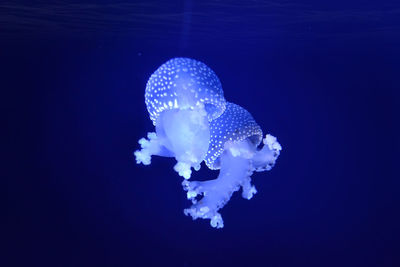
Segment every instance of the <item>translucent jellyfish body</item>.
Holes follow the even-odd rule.
[[[207,166],[211,169],[220,169],[219,175],[217,179],[205,181],[189,181],[185,180],[182,184],[187,193],[187,198],[191,200],[193,204],[191,208],[183,210],[186,215],[191,215],[193,219],[201,218],[210,219],[211,226],[218,228],[223,228],[223,220],[218,210],[222,208],[229,200],[234,192],[242,188],[242,196],[247,199],[251,199],[257,191],[251,183],[251,176],[254,171],[261,171],[270,170],[274,165],[280,153],[281,147],[274,136],[268,135],[263,139],[262,130],[254,120],[250,113],[243,108],[233,103],[227,103],[225,112],[218,118],[212,121],[210,125],[210,145],[205,160]],[[263,148],[257,148],[261,141],[263,142]]]
[[[150,164],[152,155],[175,157],[177,164],[173,167],[180,175],[187,179],[191,177],[191,167],[198,170],[207,153],[210,140],[210,122],[224,113],[226,103],[220,81],[214,72],[202,62],[187,58],[174,58],[161,65],[151,76],[147,83],[145,93],[145,103],[151,119],[156,128],[155,132],[148,133],[148,139],[143,138],[138,141],[142,149],[134,153],[137,163]]]

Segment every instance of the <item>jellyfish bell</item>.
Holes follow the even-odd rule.
[[[219,119],[210,124],[210,133],[212,136],[207,154],[204,161],[209,168],[215,170],[220,168],[222,154],[227,148],[232,147],[237,143],[246,140],[253,145],[249,147],[249,152],[257,147],[261,143],[263,135],[261,128],[255,121],[249,112],[240,106],[233,103],[227,102],[225,112]]]
[[[261,171],[270,170],[274,165],[281,151],[281,146],[273,135],[267,135],[263,140],[263,134],[261,129],[248,111],[238,105],[227,102],[225,112],[219,117],[210,123],[210,142],[209,149],[205,158],[206,165],[211,169],[220,169],[219,175],[215,180],[199,181],[184,181],[182,184],[187,193],[187,198],[191,200],[193,204],[191,208],[183,210],[185,214],[192,216],[193,219],[201,218],[210,219],[211,226],[218,228],[224,227],[222,217],[218,211],[228,202],[234,192],[242,188],[242,196],[247,199],[251,199],[257,191],[251,183],[251,176],[254,171]],[[258,147],[262,140],[263,148]]]
[[[152,74],[147,83],[145,93],[145,103],[151,119],[156,128],[156,132],[148,133],[148,139],[143,138],[138,141],[142,149],[134,153],[137,163],[150,164],[152,155],[175,157],[177,164],[173,167],[180,175],[187,179],[191,177],[191,168],[198,170],[207,153],[210,137],[210,122],[220,116],[225,111],[225,101],[221,84],[215,73],[204,63],[188,58],[173,58],[162,65]]]
[[[220,116],[225,109],[225,102],[221,83],[215,72],[205,64],[196,60],[188,58],[173,58],[162,65],[152,74],[147,83],[145,94],[145,103],[151,119],[155,126],[157,117],[165,110],[176,109],[192,109],[202,103],[207,113],[208,120],[210,121]]]

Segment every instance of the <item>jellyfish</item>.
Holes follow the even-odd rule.
[[[145,101],[148,112],[155,128],[155,132],[148,132],[147,138],[141,138],[139,142],[141,149],[134,152],[138,164],[150,165],[152,155],[167,157],[174,157],[177,162],[174,167],[175,171],[186,179],[190,178],[192,172],[191,169],[200,170],[200,164],[207,155],[210,139],[210,122],[218,117],[224,112],[226,103],[220,81],[216,74],[208,66],[201,62],[190,58],[173,58],[162,65],[152,74],[147,83],[145,91]]]
[[[251,176],[254,171],[259,172],[271,170],[275,163],[281,151],[281,146],[275,137],[269,134],[264,137],[261,129],[248,111],[238,105],[227,102],[225,111],[220,117],[210,122],[210,144],[204,161],[209,168],[215,170],[220,170],[217,178],[212,180],[200,181],[192,181],[184,180],[182,184],[185,191],[187,191],[187,198],[192,201],[192,206],[184,211],[185,215],[190,215],[194,220],[198,218],[209,219],[212,227],[221,228],[224,226],[223,220],[221,215],[218,211],[229,201],[233,193],[241,188],[242,190],[242,197],[250,200],[257,191],[255,187],[251,183]],[[258,148],[262,140],[263,146]]]

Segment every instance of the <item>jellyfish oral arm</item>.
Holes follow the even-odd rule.
[[[153,132],[148,134],[148,140],[143,138],[138,141],[142,149],[134,153],[138,164],[141,163],[147,165],[151,163],[151,156],[154,155],[169,157],[174,157],[177,161],[174,169],[178,174],[186,179],[190,178],[192,172],[191,170],[192,166],[196,170],[200,170],[200,164],[203,160],[207,152],[210,138],[209,124],[207,116],[202,103],[195,108],[166,110],[162,112],[156,122],[156,133]]]
[[[259,150],[247,139],[239,142],[227,142],[224,147],[226,148],[221,156],[221,168],[218,178],[214,180],[204,181],[184,181],[182,184],[187,193],[187,198],[191,200],[193,204],[191,208],[183,210],[186,215],[191,215],[193,219],[201,218],[210,220],[211,227],[220,228],[224,226],[222,217],[218,211],[229,201],[234,192],[242,188],[242,197],[249,200],[257,193],[256,188],[251,183],[251,176],[254,171],[262,171],[269,170],[273,167],[281,149],[281,147],[273,135],[268,135],[263,139],[264,147]],[[196,200],[201,196],[203,196],[200,200]]]
[[[187,192],[187,196],[193,203],[192,207],[183,211],[187,215],[191,215],[193,219],[201,218],[210,220],[211,227],[220,228],[224,226],[222,217],[218,212],[230,199],[233,193],[242,187],[242,196],[247,199],[251,199],[253,195],[257,192],[254,186],[251,185],[252,166],[251,161],[251,155],[255,154],[250,150],[248,150],[249,142],[246,140],[232,145],[221,154],[221,169],[218,178],[214,180],[204,181],[184,181],[182,185]],[[197,197],[200,196],[204,196],[198,202]]]
[[[275,163],[282,149],[281,145],[280,145],[275,137],[269,134],[267,134],[265,138],[263,140],[263,144],[264,144],[263,148],[257,151],[253,157],[252,161],[255,171],[260,172],[267,170],[267,171],[271,170]]]
[[[174,169],[178,174],[186,179],[189,179],[191,175],[191,168],[198,170],[207,152],[210,138],[209,124],[206,111],[204,109],[204,105],[200,104],[195,106],[195,108],[179,109],[166,110],[157,118],[156,127],[157,135],[164,140],[164,146],[170,151],[172,151],[177,162]]]
[[[141,163],[145,165],[149,165],[151,162],[151,156],[154,155],[166,157],[172,157],[174,156],[172,152],[167,149],[163,144],[163,141],[159,139],[156,133],[154,132],[150,132],[146,135],[148,139],[145,138],[141,138],[138,142],[141,146],[141,150],[138,150],[134,152],[137,164]]]

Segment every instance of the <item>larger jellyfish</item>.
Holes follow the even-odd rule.
[[[210,125],[210,129],[211,135],[209,148],[205,160],[207,166],[211,169],[221,169],[218,176],[215,180],[201,181],[189,181],[185,180],[182,184],[187,193],[187,198],[191,200],[193,204],[191,208],[183,210],[186,215],[191,215],[193,219],[201,218],[210,219],[211,226],[218,228],[223,228],[223,220],[218,210],[222,208],[229,200],[234,192],[242,188],[242,197],[250,200],[257,191],[251,183],[251,176],[254,171],[259,172],[272,169],[280,153],[281,147],[274,136],[268,134],[263,140],[263,134],[261,129],[248,111],[238,105],[231,103],[227,103],[225,112],[218,118],[212,121]],[[263,148],[258,147],[262,140]]]
[[[151,76],[147,83],[145,93],[145,103],[151,119],[157,130],[147,134],[148,139],[143,138],[138,141],[142,149],[135,152],[136,162],[147,165],[151,163],[151,156],[155,155],[175,158],[177,162],[173,169],[186,179],[191,177],[191,168],[198,170],[207,153],[210,140],[210,133],[209,122],[220,116],[225,110],[225,101],[221,84],[215,73],[203,63],[189,58],[174,58],[161,65]]]

